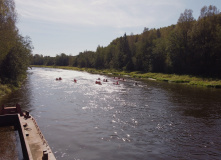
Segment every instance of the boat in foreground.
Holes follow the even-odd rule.
[[[22,112],[20,105],[16,104],[16,106],[14,107],[8,107],[2,106],[0,109],[0,127],[3,126],[14,126],[15,129],[18,130],[20,141],[21,143],[22,153],[25,160],[56,160],[56,159],[52,151],[44,137],[39,128],[34,118],[30,115],[28,111]]]

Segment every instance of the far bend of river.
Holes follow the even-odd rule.
[[[34,68],[29,71],[27,80],[21,89],[8,96],[1,99],[0,104],[13,105],[17,102],[21,104],[24,110],[29,110],[36,120],[40,128],[58,160],[146,160],[160,160],[164,159],[187,160],[196,160],[221,159],[221,89],[212,89],[153,81],[142,82],[133,80],[128,78],[126,81],[119,81],[119,85],[112,85],[116,80],[110,77],[82,72],[58,69],[38,68]],[[108,82],[102,82],[102,85],[94,84],[97,78],[108,79]],[[55,81],[56,77],[62,77],[62,81]],[[77,79],[77,83],[72,82],[74,78]],[[138,86],[133,85],[137,82]]]

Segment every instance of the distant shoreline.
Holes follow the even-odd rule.
[[[143,73],[138,71],[130,72],[121,71],[106,69],[99,70],[91,68],[81,68],[66,66],[54,66],[36,65],[32,65],[32,67],[54,68],[55,68],[71,70],[84,71],[95,74],[99,74],[110,75],[118,77],[118,76],[125,77],[137,78],[141,79],[163,81],[172,83],[176,83],[188,85],[192,85],[201,87],[216,88],[221,88],[221,79],[209,78],[200,77],[188,75],[167,74],[159,73]]]

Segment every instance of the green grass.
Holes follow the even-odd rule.
[[[18,82],[14,81],[10,81],[12,82],[10,84],[9,80],[7,84],[1,84],[1,80],[0,83],[0,97],[1,97],[10,93],[13,91],[18,90],[21,86],[24,80],[24,79],[28,76],[24,75],[21,77],[21,81],[16,81]]]
[[[81,68],[66,66],[32,66],[35,67],[40,67],[55,68],[66,69],[71,70],[84,71],[95,74],[102,74],[115,76],[128,77],[143,79],[150,79],[154,80],[163,81],[171,83],[178,83],[182,84],[199,86],[204,87],[221,88],[221,79],[209,78],[200,77],[188,75],[167,74],[159,73],[153,73],[147,72],[149,73],[143,73],[139,71],[130,72],[120,71],[108,69],[99,70],[91,68]]]
[[[10,86],[6,85],[4,85],[0,84],[0,96],[1,96],[11,93],[12,90]]]

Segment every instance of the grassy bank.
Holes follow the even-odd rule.
[[[0,97],[7,94],[11,93],[12,89],[9,85],[4,85],[0,84]]]
[[[32,66],[34,67],[38,67],[57,68],[64,69],[81,71],[85,71],[91,73],[98,74],[102,74],[116,76],[128,76],[133,78],[148,79],[156,80],[160,81],[164,81],[173,83],[177,83],[189,85],[194,85],[204,87],[206,87],[221,88],[221,79],[209,78],[199,77],[188,75],[180,75],[172,74],[154,73],[150,73],[132,72],[128,72],[112,70],[99,70],[91,68],[81,68],[66,66]]]
[[[0,82],[0,97],[1,97],[10,93],[13,91],[18,90],[21,86],[23,82],[26,78],[28,76],[26,75],[25,75],[22,77],[23,81],[20,82],[16,82],[12,83],[14,82],[6,84],[1,84]]]

